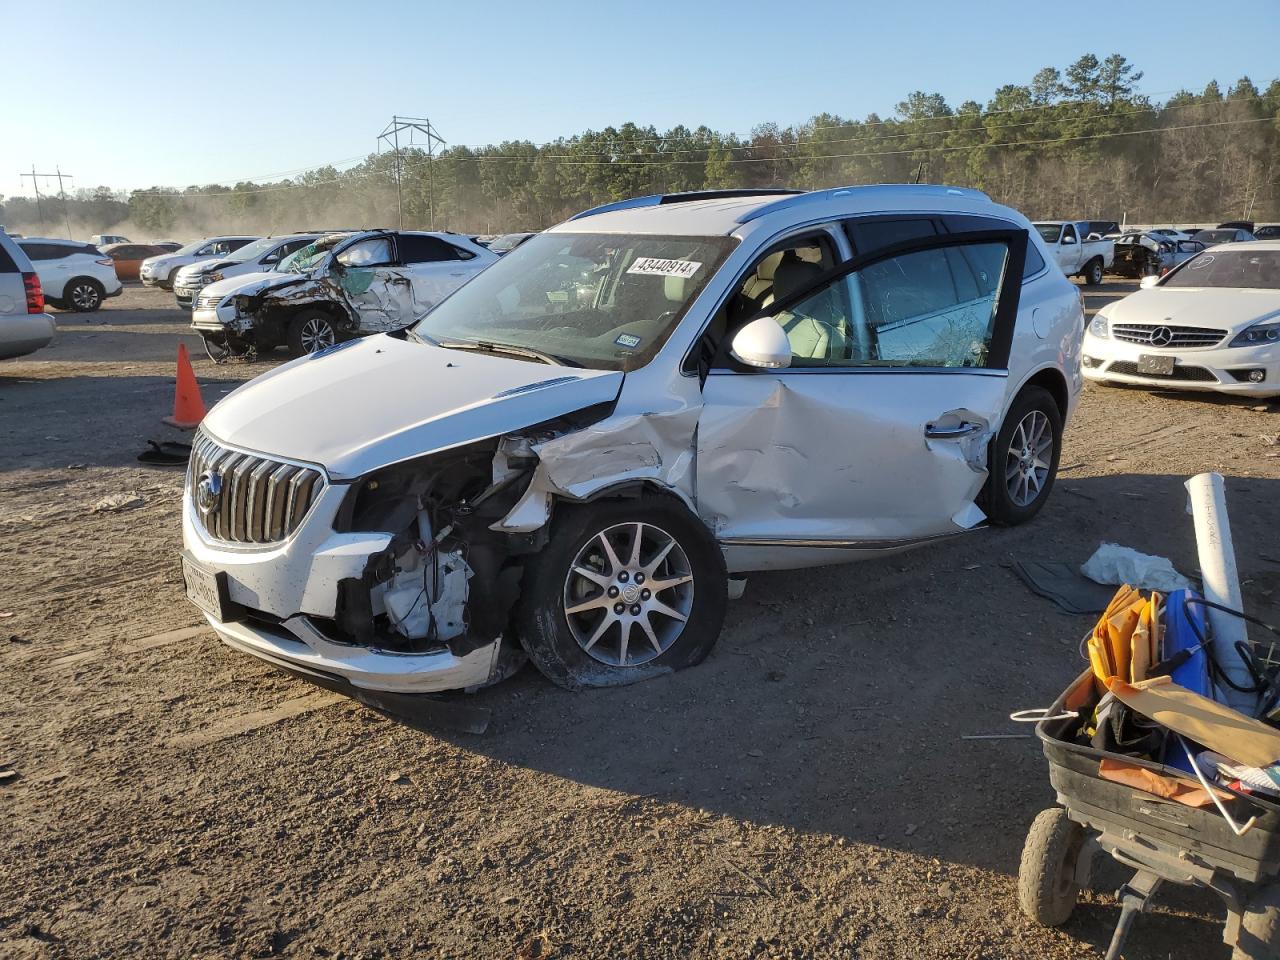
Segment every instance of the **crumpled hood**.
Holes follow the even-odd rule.
[[[198,261],[181,268],[179,272],[179,277],[197,277],[205,273],[209,273],[239,264],[239,261],[235,261],[223,259],[210,259]]]
[[[1280,291],[1255,289],[1155,287],[1137,292],[1116,303],[1105,315],[1110,323],[1127,323],[1184,325],[1226,330],[1235,333],[1252,323],[1280,312]]]
[[[205,287],[201,294],[206,295],[216,295],[222,298],[231,295],[251,296],[269,288],[287,285],[302,280],[307,279],[307,275],[292,273],[268,272],[252,272],[224,278]]]
[[[624,376],[620,371],[602,371],[556,366],[469,351],[448,350],[380,334],[344,343],[324,352],[290,362],[238,388],[212,408],[203,425],[217,439],[255,452],[318,464],[335,480],[351,480],[376,468],[512,431],[617,398]]]

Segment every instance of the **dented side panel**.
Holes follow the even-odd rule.
[[[699,512],[721,540],[826,540],[853,543],[898,542],[959,532],[984,519],[972,502],[986,479],[985,451],[1003,407],[1007,377],[993,372],[790,372],[776,374],[714,373],[707,379],[697,444],[697,503]],[[962,423],[977,424],[973,432],[955,439],[927,439],[927,426],[957,427]]]

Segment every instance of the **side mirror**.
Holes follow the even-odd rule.
[[[273,253],[262,258],[259,262],[264,265],[272,265],[278,262],[280,258],[277,254]]]
[[[1140,282],[1140,289],[1149,289],[1157,285],[1160,278],[1155,275],[1149,275],[1143,277]]]
[[[1063,237],[1061,243],[1065,245],[1073,244],[1077,243],[1076,237],[1072,236],[1070,237]]]
[[[747,324],[734,335],[730,352],[734,359],[748,366],[765,369],[775,369],[789,367],[792,356],[790,342],[778,322],[771,315],[757,319]]]

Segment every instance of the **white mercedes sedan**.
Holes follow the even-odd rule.
[[[1160,278],[1148,277],[1138,292],[1103,307],[1088,326],[1083,345],[1083,373],[1088,380],[1265,397],[1280,396],[1280,241],[1255,241],[1212,247]]]

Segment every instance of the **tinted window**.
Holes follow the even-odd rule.
[[[416,234],[400,234],[397,239],[400,261],[405,264],[470,259],[472,255],[463,256],[463,252],[456,247],[436,237]]]
[[[984,230],[1000,230],[1017,229],[1018,225],[1000,218],[962,215],[946,215],[942,219],[945,232],[950,233],[968,232]],[[1031,278],[1045,269],[1046,264],[1034,243],[1029,238],[1026,248],[1023,275],[1024,280]],[[1051,242],[1056,242],[1056,237]]]
[[[20,272],[12,257],[6,248],[0,244],[0,272],[7,273]]]
[[[882,248],[917,238],[937,235],[937,230],[932,220],[928,218],[906,218],[902,219],[860,219],[846,222],[846,232],[857,256],[864,256]]]
[[[19,244],[32,261],[45,261],[65,258],[73,253],[82,252],[81,249],[67,245],[38,243],[23,243]]]
[[[1062,242],[1067,243],[1075,242],[1077,238],[1075,228],[1071,223],[1064,226],[1062,234]]]
[[[912,252],[878,262],[831,282],[775,317],[791,342],[794,366],[889,367],[986,367],[992,339],[999,288],[1009,253],[1004,243],[982,243]]]
[[[221,252],[231,252],[235,251],[249,243],[252,242],[251,238],[237,238],[225,241]]]

